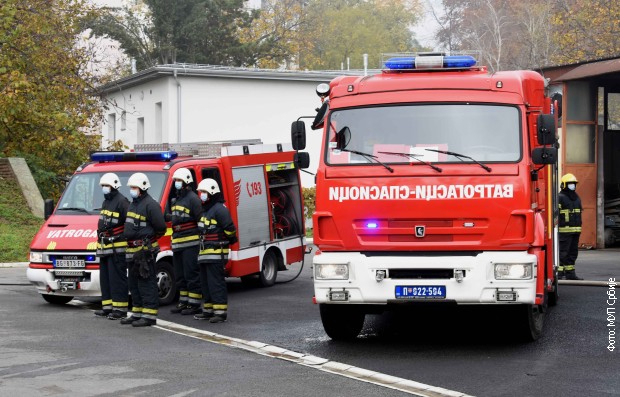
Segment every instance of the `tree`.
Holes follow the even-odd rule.
[[[158,0],[145,0],[141,5],[116,9],[107,9],[104,14],[88,21],[85,26],[91,29],[93,36],[107,36],[120,42],[122,48],[128,56],[136,60],[137,67],[141,70],[158,64],[179,63],[194,63],[239,66],[248,62],[248,52],[247,45],[241,43],[238,36],[239,29],[248,26],[255,14],[243,9],[244,0],[188,0],[180,1]]]
[[[576,63],[576,62],[620,56],[620,38],[618,34],[620,30],[620,2],[613,0],[557,0],[558,4],[557,12],[552,20],[555,30],[554,40],[559,49],[553,58],[554,62],[562,64]]]
[[[410,29],[419,19],[422,11],[418,1],[384,0],[315,0],[308,3],[308,19],[313,24],[305,26],[306,32],[314,32],[316,36],[313,47],[300,49],[301,58],[300,67],[310,69],[339,69],[348,67],[361,69],[363,65],[363,54],[369,54],[369,67],[380,67],[380,55],[383,53],[412,51],[418,45]]]
[[[80,20],[90,11],[83,2],[74,0],[5,0],[0,7],[0,149],[3,156],[14,156],[25,157],[44,197],[58,196],[63,187],[63,178],[72,174],[77,166],[87,159],[89,152],[99,146],[99,136],[85,133],[94,130],[100,115],[101,102],[92,95],[97,80],[86,71],[89,57],[85,47],[78,46]]]
[[[310,23],[307,17],[307,8],[304,0],[264,0],[261,7],[252,23],[240,31],[241,42],[248,46],[252,59],[247,63],[264,68],[277,68],[283,65],[287,69],[294,68],[299,62],[298,56],[302,47],[308,49],[313,47],[314,34],[304,34],[304,26]]]

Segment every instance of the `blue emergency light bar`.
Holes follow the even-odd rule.
[[[178,153],[174,151],[147,151],[145,152],[97,152],[90,154],[91,161],[98,162],[114,162],[137,161],[171,161],[178,157]]]
[[[455,55],[453,56],[428,56],[406,57],[395,57],[388,59],[385,63],[386,68],[392,70],[422,69],[437,68],[447,69],[452,68],[469,68],[475,66],[477,62],[474,57],[467,55]]]

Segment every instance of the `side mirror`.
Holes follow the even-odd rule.
[[[305,123],[302,121],[294,121],[291,126],[291,139],[292,145],[294,150],[301,150],[305,149],[306,145],[306,138]]]
[[[46,199],[44,202],[44,219],[47,220],[52,215],[54,208],[54,203],[53,199]]]
[[[556,93],[551,96],[552,103],[554,104],[557,102],[557,110],[556,112],[559,119],[562,115],[562,94],[558,93]]]
[[[311,128],[314,130],[318,129],[323,127],[324,123],[325,116],[329,108],[329,100],[325,100],[320,108],[319,108],[317,113],[312,123]]]
[[[537,140],[540,145],[550,145],[555,143],[557,139],[556,134],[556,130],[555,115],[540,114],[537,119]]]
[[[532,152],[532,159],[535,164],[556,164],[558,159],[558,152],[557,148],[553,147],[543,147],[539,148],[535,148]]]
[[[296,152],[294,155],[294,162],[297,168],[301,169],[305,169],[309,167],[310,165],[310,158],[309,153],[305,152]]]

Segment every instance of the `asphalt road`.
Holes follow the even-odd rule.
[[[559,304],[548,312],[544,336],[534,343],[515,342],[509,319],[501,313],[481,308],[471,308],[389,313],[379,316],[368,316],[363,334],[353,343],[332,342],[323,331],[317,307],[311,300],[313,293],[310,267],[308,263],[298,279],[266,289],[246,287],[236,280],[229,280],[229,322],[222,324],[209,324],[160,309],[160,319],[245,341],[254,341],[392,376],[442,388],[441,392],[482,396],[601,396],[620,395],[620,362],[618,350],[609,351],[608,287],[561,285]],[[345,377],[238,348],[225,337],[215,344],[188,335],[195,331],[168,332],[169,327],[146,329],[128,329],[115,322],[93,317],[94,304],[79,302],[62,307],[46,304],[25,281],[25,269],[0,269],[0,310],[3,320],[0,326],[0,395],[157,395],[306,396],[401,396],[403,392]],[[578,273],[590,280],[607,281],[611,276],[620,281],[620,251],[580,251]],[[292,279],[297,269],[279,274],[279,281]]]

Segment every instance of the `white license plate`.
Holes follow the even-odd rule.
[[[58,268],[84,268],[85,266],[85,261],[83,260],[78,260],[70,259],[72,260],[62,259],[57,259],[55,262],[55,267]]]

